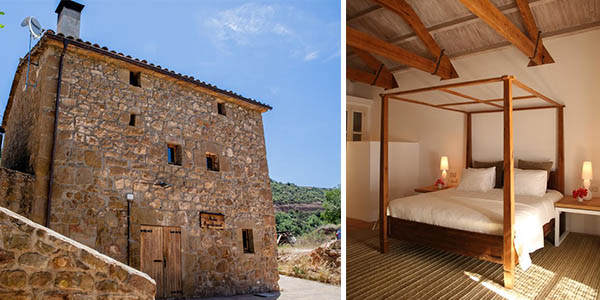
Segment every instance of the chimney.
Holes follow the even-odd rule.
[[[55,11],[58,15],[57,28],[57,33],[61,33],[67,36],[71,36],[75,38],[79,38],[80,32],[80,24],[81,12],[84,7],[85,6],[81,4],[70,0],[61,0],[58,6]]]

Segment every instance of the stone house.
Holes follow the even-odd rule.
[[[270,106],[147,62],[124,55],[78,38],[82,5],[72,1],[62,0],[56,11],[58,18],[57,33],[48,30],[31,51],[29,83],[25,82],[28,59],[22,59],[17,69],[2,122],[5,133],[0,173],[0,178],[18,178],[0,185],[11,196],[0,200],[0,204],[104,254],[149,274],[157,283],[157,298],[224,295],[278,290],[274,211],[271,196],[262,119],[262,113],[271,110]]]

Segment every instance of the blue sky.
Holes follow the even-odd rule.
[[[238,1],[106,1],[80,0],[85,6],[82,15],[81,38],[119,52],[151,62],[271,105],[275,109],[263,114],[270,176],[279,181],[315,186],[328,187],[340,184],[340,0]],[[0,21],[6,27],[0,30],[0,91],[0,112],[4,110],[18,59],[26,54],[28,45],[28,32],[19,25],[26,16],[34,15],[45,28],[56,30],[56,15],[54,11],[59,1],[1,0],[0,10],[5,12]]]

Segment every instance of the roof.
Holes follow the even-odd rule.
[[[440,48],[445,50],[444,55],[453,58],[509,45],[510,43],[482,20],[476,16],[459,1],[437,0],[405,0],[415,12]],[[398,14],[375,3],[380,1],[364,0],[348,0],[346,7],[346,18],[348,26],[352,28],[419,55],[430,60],[436,60],[426,46],[417,36],[415,32]],[[600,26],[600,7],[597,0],[528,0],[535,20],[543,38],[574,32]],[[525,33],[525,24],[514,0],[491,0],[492,4],[498,8],[518,29]],[[371,70],[357,54],[354,48],[347,47],[347,63],[349,67],[360,70],[367,71]],[[406,65],[380,55],[372,54],[392,72],[407,69]]]

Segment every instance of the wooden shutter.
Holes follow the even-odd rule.
[[[164,231],[163,235],[164,243],[165,271],[164,284],[165,298],[182,296],[182,285],[181,254],[181,229],[178,227],[164,227]]]
[[[163,239],[163,228],[156,226],[141,226],[141,237],[140,258],[141,256],[140,268],[142,272],[146,273],[156,281],[156,294],[157,298],[163,296],[163,249],[162,245]]]

